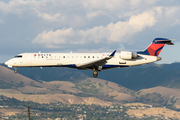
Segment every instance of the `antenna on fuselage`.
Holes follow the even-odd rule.
[[[69,52],[72,53],[74,51]]]
[[[41,51],[38,52],[41,53]]]

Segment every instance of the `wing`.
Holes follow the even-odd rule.
[[[87,68],[97,68],[97,67],[105,65],[107,62],[107,60],[111,59],[114,55],[116,51],[116,49],[110,56],[100,59],[89,62],[76,64],[77,67],[80,68],[84,69]]]

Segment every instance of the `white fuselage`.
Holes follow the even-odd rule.
[[[85,63],[86,63],[100,59],[107,57],[112,53],[23,53],[16,56],[5,63],[9,67],[67,67],[81,69],[83,68],[79,68],[78,65]],[[120,58],[120,53],[115,53],[115,54],[112,59],[109,59],[106,64],[102,66],[102,70],[104,69],[108,69],[118,67],[126,67],[133,66],[150,63],[153,62],[160,60],[160,58],[156,56],[144,55],[140,55],[139,53],[139,57],[135,59],[126,60]],[[94,69],[89,67],[85,68],[82,69],[92,69],[90,70]]]

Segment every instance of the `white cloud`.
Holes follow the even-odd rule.
[[[29,8],[27,5],[28,1],[20,0],[12,0],[8,3],[0,2],[0,9],[3,13],[8,14],[9,13],[16,14],[20,14],[24,13],[27,8]]]
[[[152,11],[148,12],[145,12],[136,16],[134,15],[130,18],[129,23],[130,25],[135,26],[136,26],[136,29],[141,29],[145,26],[153,26],[156,22],[154,15],[154,12]]]
[[[87,28],[91,24],[95,24],[91,21],[96,20],[96,16],[97,17],[101,18],[103,16],[107,17],[109,23],[106,22],[106,26],[107,25],[112,22],[114,23],[122,19],[124,19],[120,21],[125,21],[129,20],[132,16],[137,16],[137,14],[144,13],[145,11],[152,10],[156,8],[159,16],[161,16],[158,18],[161,18],[171,16],[171,18],[168,18],[165,19],[170,19],[175,23],[180,18],[178,14],[179,12],[179,6],[159,6],[155,5],[162,0],[153,0],[149,1],[139,0],[85,0],[87,1],[81,0],[50,0],[52,1],[47,0],[43,0],[39,1],[35,0],[12,0],[8,3],[0,2],[0,11],[5,14],[16,14],[22,17],[23,19],[26,15],[28,16],[37,17],[36,19],[42,18],[41,19],[46,22],[45,23],[49,22],[49,25],[52,25],[53,27],[57,27],[56,30],[59,27],[63,28],[64,27],[71,27],[75,28],[75,29],[84,27]],[[177,17],[174,17],[174,13],[176,13]],[[95,26],[101,26],[101,24],[97,25]],[[173,17],[177,19],[173,19],[172,17]],[[164,11],[165,9],[166,13]]]
[[[141,31],[147,27],[149,27],[153,26],[156,22],[153,11],[148,11],[141,14],[135,15],[131,17],[130,17],[129,21],[123,22],[119,21],[116,23],[111,23],[106,26],[96,26],[91,29],[83,30],[75,30],[71,28],[64,29],[66,28],[56,30],[55,32],[51,31],[47,32],[45,31],[39,34],[33,41],[33,43],[44,44],[46,44],[47,48],[49,46],[53,47],[51,46],[55,45],[55,48],[57,44],[86,44],[91,42],[95,43],[99,43],[101,42],[105,43],[122,42],[128,42],[128,38],[132,37],[134,34]]]
[[[38,16],[43,19],[46,20],[50,21],[51,22],[59,21],[59,19],[63,19],[65,17],[60,17],[60,13],[59,13],[52,15],[45,13],[44,13],[37,11]]]
[[[16,14],[20,16],[23,16],[28,14],[31,15],[37,16],[45,20],[47,20],[51,22],[58,21],[59,18],[61,20],[63,17],[64,19],[64,16],[60,16],[62,15],[58,12],[56,12],[54,7],[58,8],[56,7],[59,7],[54,3],[55,1],[51,0],[53,1],[44,0],[40,1],[34,0],[12,0],[8,3],[0,2],[0,11],[5,14]]]
[[[117,11],[121,12],[129,10],[133,10],[138,8],[140,10],[143,8],[152,8],[150,7],[154,5],[154,4],[158,2],[158,0],[150,0],[152,1],[144,0],[85,0],[87,1],[82,0],[81,2],[85,9],[89,10],[87,11],[96,10],[100,10],[98,9],[110,11],[115,12],[113,11],[117,12]]]
[[[73,34],[74,30],[71,28],[66,29],[64,28],[65,29],[54,31],[56,32],[51,31],[47,32],[45,31],[38,35],[33,41],[33,43],[46,44],[46,47],[52,48],[52,47],[56,48],[59,46],[54,46],[51,44],[65,44],[67,43],[66,39],[69,37],[73,36]]]
[[[91,12],[86,15],[87,17],[87,18],[91,19],[100,15],[105,15],[105,13],[103,11],[99,10],[95,12]]]
[[[114,46],[118,47],[118,45],[121,41],[124,46],[123,49],[129,48],[134,49],[139,46],[138,41],[142,40],[144,45],[146,44],[145,37],[148,41],[149,36],[153,38],[161,36],[166,37],[175,38],[175,39],[179,38],[179,34],[178,34],[180,22],[180,2],[173,0],[9,0],[6,2],[2,1],[0,1],[0,23],[1,37],[4,41],[8,43],[12,42],[16,44],[15,46],[19,46],[18,42],[24,44],[28,43],[32,48],[38,44],[38,49],[47,49],[45,48],[41,48],[41,44],[49,48],[72,48],[77,49],[76,45],[77,46],[82,47],[87,46],[87,50],[92,49],[96,49],[97,45],[107,46],[111,46],[110,50]],[[31,39],[33,44],[29,44],[29,42],[26,42],[27,38]],[[8,48],[9,46],[5,47]]]
[[[180,13],[179,15],[180,10],[180,6],[174,6],[170,7],[172,6],[168,7],[164,6],[158,6],[160,7],[155,7],[154,10],[158,12],[154,13],[155,18],[156,16],[157,23],[157,27],[155,29],[157,30],[162,29],[160,30],[167,28],[167,27],[171,27],[175,25],[178,25],[180,20]]]

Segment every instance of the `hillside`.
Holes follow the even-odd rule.
[[[180,63],[164,64],[160,65],[156,64],[152,63],[154,64],[150,64],[132,67],[126,68],[118,68],[107,70],[106,70],[99,72],[99,74],[98,78],[101,79],[113,82],[121,85],[127,88],[137,91],[141,89],[145,89],[158,86],[162,86],[172,88],[180,88]],[[76,81],[87,79],[88,77],[92,77],[92,71],[88,70],[80,70],[68,68],[42,68],[44,69],[36,68],[18,68],[19,73],[27,77],[37,81],[39,80],[48,81],[63,81],[78,82]]]
[[[19,73],[25,74],[31,78],[28,78],[20,74],[14,74],[14,72],[6,67],[0,66],[0,93],[8,97],[12,97],[16,98],[20,100],[32,101],[41,103],[60,102],[66,104],[90,104],[109,105],[114,103],[133,102],[139,102],[153,104],[171,106],[175,106],[176,108],[180,108],[180,99],[179,101],[180,94],[179,85],[180,73],[177,67],[180,63],[175,63],[176,65],[172,64],[166,65],[158,65],[154,64],[135,67],[130,68],[114,69],[100,72],[99,78],[92,78],[87,76],[93,71],[86,71],[73,69],[63,68],[42,68],[44,69],[36,68],[19,68]],[[164,66],[169,67],[166,71]],[[123,86],[129,86],[127,88]],[[171,69],[171,65],[173,66]],[[110,79],[110,81],[106,80]],[[35,80],[31,79],[34,78]],[[103,78],[105,79],[98,79]]]
[[[124,87],[114,83],[99,79],[85,77],[85,79],[81,80],[76,80],[70,76],[69,77],[72,82],[68,81],[52,81],[48,82],[37,80],[39,81],[35,81],[24,76],[20,74],[15,74],[12,70],[5,68],[7,67],[0,66],[0,83],[1,81],[0,90],[0,94],[9,97],[13,97],[20,100],[31,101],[42,103],[59,102],[66,104],[87,104],[110,105],[115,102],[127,101],[131,101],[135,99],[134,98],[131,94],[135,93],[135,92]],[[82,76],[86,76],[84,75],[82,74]]]
[[[149,88],[159,86],[161,86],[173,88],[180,88],[179,83],[180,85],[180,71],[167,71],[157,66],[148,66],[150,67],[140,68],[131,68],[119,69],[115,69],[104,71],[103,70],[103,74],[99,76],[99,78],[114,82],[121,85],[133,90],[137,90]]]
[[[8,89],[12,88],[15,89],[19,87],[29,86],[44,87],[46,87],[43,84],[33,80],[24,76],[20,74],[14,74],[14,72],[13,71],[2,66],[0,66],[0,88],[7,88],[5,89],[9,88]]]
[[[165,104],[171,106],[175,106],[176,108],[180,108],[180,89],[176,89],[168,88],[160,86],[156,87],[147,89],[143,89],[137,92],[136,91],[136,96],[140,98],[141,100],[139,101],[147,103],[149,102],[150,103],[155,102],[153,103]]]

